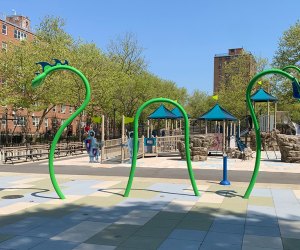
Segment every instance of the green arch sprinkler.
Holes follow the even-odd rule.
[[[269,69],[271,70],[266,70],[259,73],[253,77],[249,83],[249,84],[246,91],[246,101],[248,108],[249,108],[251,117],[253,121],[256,137],[256,157],[254,170],[248,187],[244,195],[243,199],[248,199],[251,193],[256,182],[257,176],[258,176],[261,157],[261,140],[260,129],[258,121],[256,117],[253,105],[251,101],[251,92],[254,85],[258,79],[265,75],[272,74],[278,74],[283,76],[287,78],[292,81],[293,89],[293,96],[296,98],[300,98],[300,87],[299,83],[295,77],[284,71],[279,69]]]
[[[83,111],[90,101],[91,95],[90,87],[89,83],[87,79],[80,71],[73,67],[69,66],[67,61],[64,63],[57,59],[53,59],[56,63],[52,65],[46,62],[41,62],[35,63],[41,65],[43,69],[43,72],[35,77],[32,82],[32,87],[35,88],[42,84],[42,82],[47,76],[49,74],[57,70],[68,70],[76,74],[80,77],[84,84],[86,89],[86,94],[85,99],[83,103],[62,125],[57,132],[53,140],[50,148],[49,157],[49,171],[52,184],[57,194],[61,199],[66,199],[60,188],[56,180],[54,168],[53,164],[54,156],[56,145],[60,137],[64,130],[74,119],[77,116]]]
[[[189,125],[188,118],[187,114],[182,106],[176,102],[170,99],[164,98],[155,98],[149,100],[139,107],[136,114],[134,118],[134,128],[133,149],[133,153],[131,167],[130,174],[127,185],[124,195],[126,197],[128,197],[131,189],[134,176],[136,167],[138,148],[138,121],[141,114],[144,109],[148,106],[153,103],[162,102],[164,102],[172,104],[178,108],[181,112],[183,116],[185,124],[185,143],[186,159],[188,171],[191,182],[195,196],[199,196],[200,195],[195,181],[194,174],[192,169],[190,153],[189,146]]]

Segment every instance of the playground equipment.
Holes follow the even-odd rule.
[[[213,146],[208,150],[212,153],[222,153],[226,152],[226,147],[230,147],[234,142],[234,136],[232,141],[232,135],[235,134],[236,126],[237,125],[232,126],[232,122],[237,122],[238,119],[219,105],[217,102],[214,107],[213,107],[205,113],[198,118],[200,120],[205,120],[205,134],[207,134],[207,121],[214,122],[215,122],[215,140],[217,144]],[[228,139],[227,143],[226,141],[226,136]],[[218,145],[221,144],[223,145]]]
[[[130,174],[127,185],[124,195],[126,197],[128,197],[131,189],[134,176],[135,172],[137,159],[138,143],[138,124],[139,118],[143,110],[148,106],[153,103],[162,102],[166,102],[172,104],[177,107],[178,107],[182,114],[184,118],[185,126],[184,125],[185,133],[185,141],[186,159],[188,171],[191,182],[195,196],[199,196],[199,192],[194,178],[194,175],[191,164],[191,159],[189,147],[189,125],[188,118],[187,114],[182,106],[176,102],[170,99],[164,98],[155,98],[149,100],[139,107],[136,114],[134,118],[134,127],[133,150],[133,154],[131,166]]]
[[[300,98],[300,86],[298,81],[295,77],[288,73],[284,71],[286,69],[291,67],[293,68],[295,67],[289,66],[287,68],[286,66],[283,70],[277,69],[272,69],[263,71],[254,76],[250,81],[247,88],[246,93],[246,102],[250,112],[254,126],[254,128],[256,136],[256,157],[254,170],[248,187],[245,193],[243,198],[248,199],[251,193],[256,182],[257,177],[259,170],[261,155],[261,137],[259,124],[257,119],[255,113],[253,105],[251,101],[251,92],[253,87],[257,80],[263,76],[270,74],[278,74],[283,76],[287,78],[292,81],[293,91],[293,96],[298,99]]]
[[[41,64],[43,72],[35,77],[32,82],[32,87],[36,88],[41,85],[44,79],[51,73],[57,70],[68,70],[75,73],[80,77],[84,84],[86,89],[86,94],[85,99],[82,105],[63,123],[57,132],[53,140],[50,148],[49,157],[49,171],[52,184],[57,194],[61,199],[66,199],[60,188],[56,180],[54,168],[53,164],[54,156],[56,145],[60,137],[64,130],[73,120],[77,116],[83,111],[88,104],[90,100],[91,96],[90,86],[88,81],[86,77],[78,70],[73,67],[69,66],[67,61],[63,64],[60,60],[56,59],[52,59],[56,62],[52,65],[47,62],[39,62],[35,64]]]

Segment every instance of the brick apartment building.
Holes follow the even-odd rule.
[[[249,75],[255,73],[256,67],[256,63],[254,58],[252,54],[250,53],[246,53],[244,49],[242,48],[233,48],[235,49],[230,49],[229,48],[228,53],[222,54],[216,54],[214,57],[214,94],[218,91],[220,87],[220,83],[223,76],[223,69],[225,62],[229,62],[233,59],[242,55],[247,55],[248,57],[248,62],[249,60],[248,67]]]
[[[34,112],[29,114],[26,109],[19,108],[14,110],[10,107],[0,107],[0,119],[1,123],[0,132],[3,135],[7,135],[25,133],[24,129],[24,125],[26,121],[29,128],[26,132],[28,134],[34,134],[36,131],[36,127],[39,122],[43,112]],[[0,19],[1,30],[0,35],[0,43],[2,50],[9,50],[9,43],[17,44],[24,39],[33,40],[35,36],[31,29],[29,18],[22,15],[17,15],[15,14],[10,16],[1,16]],[[51,110],[50,110],[42,124],[39,133],[43,134],[54,129],[56,129],[74,112],[74,108],[67,105],[57,105]],[[73,134],[76,132],[78,127],[84,127],[85,122],[79,124],[79,118],[75,118],[70,127]],[[85,115],[83,115],[83,122],[85,119]],[[0,142],[1,145],[4,142]]]

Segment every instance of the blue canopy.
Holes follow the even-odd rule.
[[[176,118],[181,119],[179,118],[183,118],[183,116],[180,110],[176,107],[172,109],[171,112],[176,115]],[[190,117],[189,113],[188,115],[187,113],[188,117]]]
[[[215,106],[198,118],[198,119],[209,120],[218,121],[227,120],[234,121],[238,119],[224,109],[217,103]]]
[[[163,105],[161,104],[152,114],[148,116],[148,119],[175,119],[178,117],[174,114],[168,109]]]
[[[251,94],[251,100],[255,102],[274,102],[278,101],[278,99],[267,92],[262,88],[260,88],[260,89],[256,91],[252,96]]]

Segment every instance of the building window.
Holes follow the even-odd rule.
[[[44,122],[45,128],[48,128],[49,122],[48,123],[48,118],[45,118]]]
[[[16,29],[14,31],[14,38],[19,40],[23,40],[27,38],[27,34]]]
[[[4,126],[6,126],[6,116],[4,113],[2,116],[2,120],[1,124]]]
[[[61,105],[61,113],[65,113],[66,111],[66,105]]]
[[[2,24],[2,34],[7,35],[7,25],[6,24]]]
[[[33,126],[38,126],[40,119],[39,117],[32,117],[32,122]]]
[[[21,116],[14,116],[14,122],[13,120],[14,125],[23,126],[25,126],[25,117]]]
[[[69,113],[72,114],[73,112],[73,107],[70,106],[69,109]]]
[[[7,51],[7,43],[6,42],[2,42],[2,49],[3,51]]]
[[[56,112],[56,106],[54,106],[52,110],[54,112]]]

